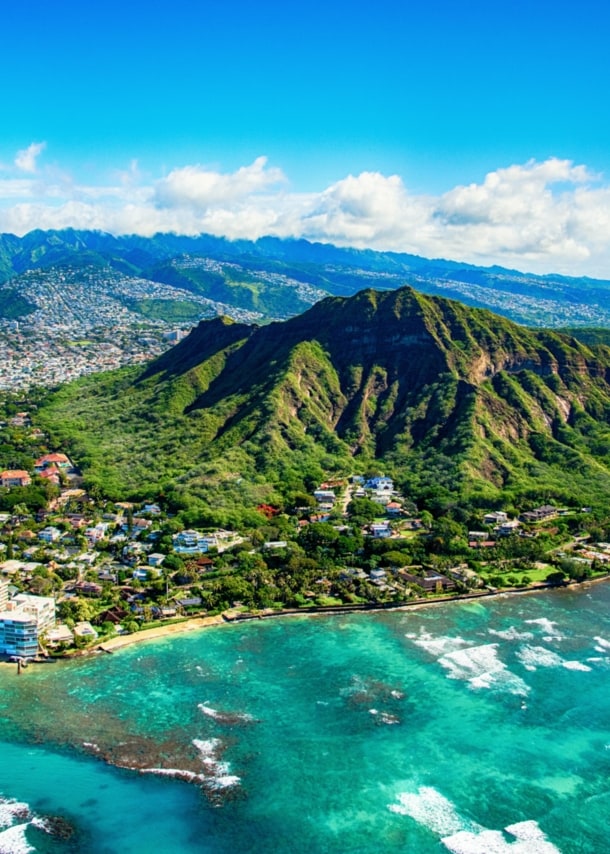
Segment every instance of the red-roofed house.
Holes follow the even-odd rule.
[[[40,471],[39,476],[46,479],[50,482],[59,485],[61,481],[59,469],[54,465]]]
[[[31,484],[31,478],[28,472],[24,470],[5,470],[0,473],[0,485],[3,487],[12,487],[16,486],[21,487],[27,486]]]
[[[37,460],[34,465],[34,470],[39,473],[49,468],[54,467],[61,469],[68,469],[72,467],[69,459],[65,454],[55,452],[44,455]]]

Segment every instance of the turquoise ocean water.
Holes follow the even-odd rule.
[[[400,612],[270,620],[223,626],[74,663],[32,666],[18,679],[11,667],[0,670],[0,852],[42,851],[113,852],[269,852],[465,852],[531,854],[610,851],[610,583],[580,589],[442,605]],[[44,819],[61,815],[75,831],[67,841],[44,832]],[[120,765],[140,768],[143,773],[106,764],[100,756]]]

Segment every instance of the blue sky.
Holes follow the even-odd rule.
[[[546,0],[514,1],[385,0],[363,4],[315,0],[306,4],[150,0],[146,4],[33,0],[25,4],[7,3],[2,11],[3,130],[0,140],[0,230],[23,233],[33,227],[94,227],[116,232],[209,231],[239,238],[271,233],[539,270],[610,277],[610,118],[606,104],[610,69],[606,42],[610,13],[600,0],[558,4]]]

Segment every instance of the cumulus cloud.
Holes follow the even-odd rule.
[[[265,156],[230,173],[194,164],[176,168],[157,181],[144,179],[134,159],[126,170],[114,170],[108,183],[88,186],[73,182],[66,174],[44,170],[25,178],[16,173],[0,181],[0,230],[20,234],[35,228],[95,228],[118,234],[135,233],[147,236],[163,230],[192,235],[205,232],[228,237],[255,239],[264,235],[305,238],[361,248],[376,248],[484,264],[499,264],[535,272],[554,272],[610,278],[610,185],[581,165],[555,158],[508,166],[486,174],[480,183],[457,186],[438,196],[412,194],[399,176],[370,172],[347,176],[316,192],[302,193],[291,190],[281,169],[269,165]],[[35,170],[40,143],[18,153],[19,171]]]
[[[32,143],[26,148],[18,151],[14,161],[15,165],[19,170],[31,173],[35,173],[37,168],[37,159],[47,145],[44,141],[37,143]]]
[[[267,167],[267,157],[258,157],[252,164],[240,168],[232,173],[221,173],[199,166],[188,166],[174,170],[158,183],[156,189],[156,203],[162,207],[191,207],[204,211],[213,206],[217,206],[238,201],[284,181],[284,176],[280,169]]]

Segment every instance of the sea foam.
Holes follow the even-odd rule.
[[[524,641],[533,639],[534,635],[530,632],[520,632],[516,627],[512,626],[506,630],[499,630],[489,629],[489,635],[490,634],[503,640],[512,641]]]
[[[467,641],[460,637],[436,636],[422,630],[419,635],[410,633],[405,636],[413,641],[415,645],[423,649],[433,656],[438,657],[460,649],[469,645]]]
[[[254,719],[247,713],[221,711],[213,708],[206,703],[198,704],[198,708],[204,715],[224,724],[245,723],[252,723]]]
[[[535,821],[526,821],[505,827],[505,832],[514,838],[509,841],[501,831],[489,830],[475,832],[464,830],[441,840],[445,847],[454,854],[560,854],[559,849],[548,840]]]
[[[398,803],[389,805],[389,810],[397,814],[408,816],[440,837],[445,848],[454,854],[560,854],[559,850],[547,838],[536,822],[532,820],[509,825],[502,831],[487,829],[477,823],[464,819],[459,813],[453,803],[431,786],[420,786],[416,792],[402,792],[397,797]],[[506,835],[513,838],[507,840]]]
[[[206,784],[212,788],[223,789],[239,785],[241,781],[239,777],[230,773],[230,768],[229,763],[220,760],[220,754],[223,748],[221,740],[216,738],[212,738],[205,740],[193,740],[193,744],[199,752],[204,771]]]
[[[402,792],[397,797],[399,804],[393,804],[389,806],[390,811],[410,817],[430,830],[440,836],[457,833],[464,828],[465,824],[452,803],[434,788],[427,786],[420,786],[416,793]]]
[[[539,668],[562,667],[569,670],[576,670],[586,672],[591,671],[591,668],[587,665],[578,661],[572,661],[564,659],[556,653],[541,646],[524,645],[517,653],[517,657],[528,671],[534,671]]]
[[[27,854],[36,850],[28,842],[26,837],[27,823],[23,824],[15,825],[0,832],[0,854]]]
[[[526,695],[529,691],[527,684],[518,676],[512,673],[498,657],[496,643],[473,645],[462,638],[445,636],[435,637],[423,631],[418,634],[406,634],[409,639],[435,657],[447,672],[449,678],[468,682],[472,689],[491,689],[504,691],[521,696]]]
[[[470,647],[452,652],[440,658],[439,662],[448,672],[449,678],[467,681],[472,689],[491,689],[506,690],[513,694],[520,695],[526,695],[529,691],[527,684],[519,677],[512,673],[498,657],[497,650],[498,644],[484,644],[478,646]]]
[[[540,627],[540,631],[545,635],[544,640],[547,641],[552,641],[563,640],[565,637],[556,630],[557,623],[546,618],[543,617],[534,619],[526,620],[526,624]]]
[[[15,819],[25,819],[30,817],[30,812],[28,804],[23,802],[19,802],[13,799],[5,798],[0,797],[0,828],[7,828],[14,824]]]

